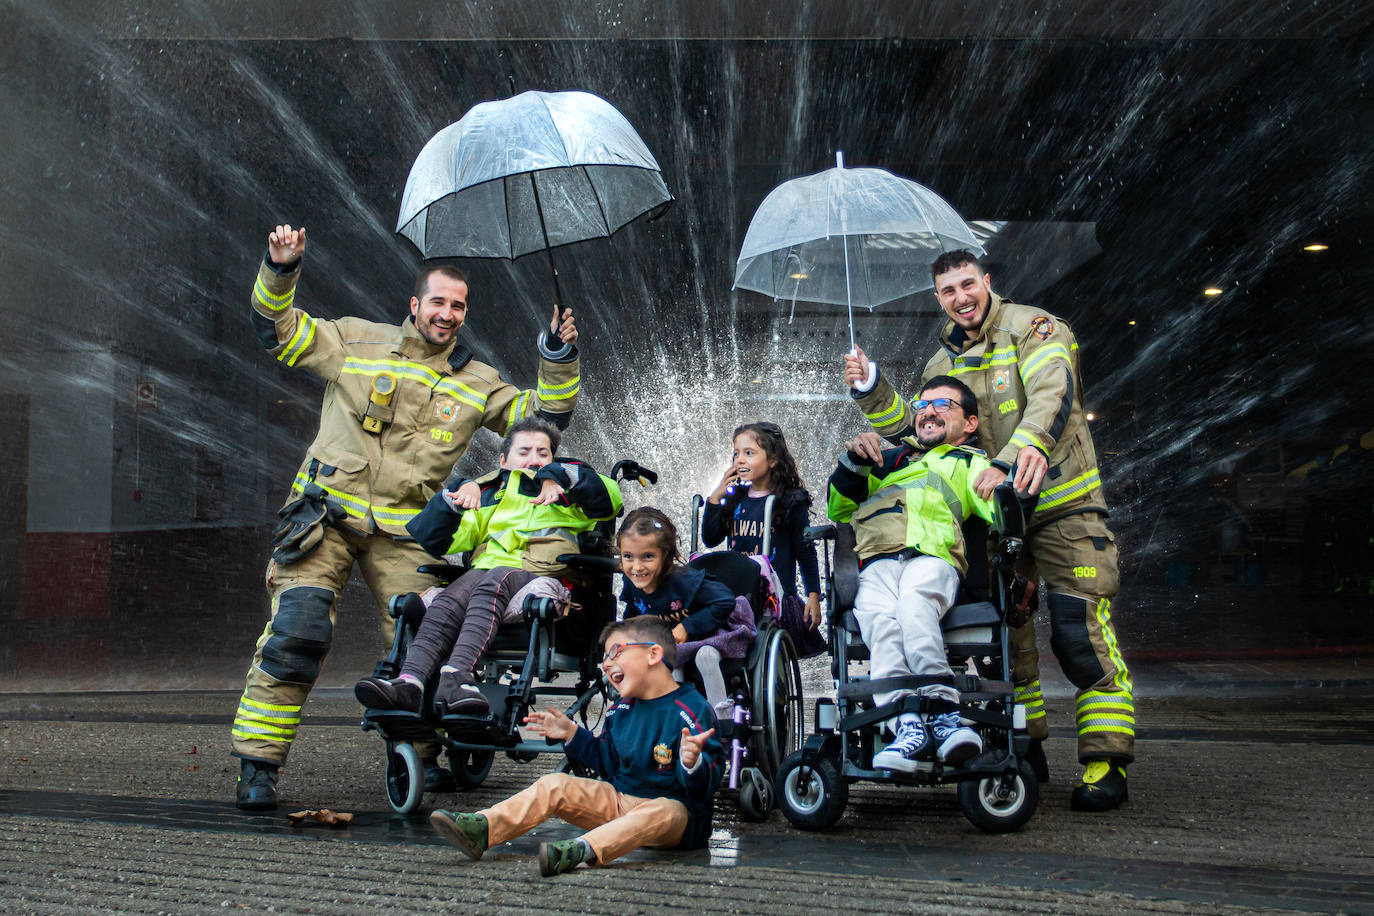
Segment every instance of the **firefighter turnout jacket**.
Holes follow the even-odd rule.
[[[252,292],[253,324],[266,350],[283,365],[304,369],[326,380],[319,431],[296,475],[290,498],[296,498],[312,479],[348,514],[342,523],[359,532],[400,535],[452,473],[479,426],[502,435],[514,421],[536,414],[565,429],[580,390],[577,349],[541,333],[539,341],[540,362],[536,389],[521,390],[504,381],[494,368],[473,358],[470,350],[458,341],[438,347],[423,339],[409,316],[398,326],[351,318],[329,320],[314,317],[294,305],[300,262],[285,268],[264,259]]]
[[[857,553],[861,564],[880,558],[899,556],[909,551],[942,559],[954,566],[961,577],[967,573],[967,555],[962,525],[972,514],[994,523],[993,505],[978,495],[972,483],[990,464],[983,452],[973,447],[941,444],[923,453],[912,439],[898,447],[883,450],[881,465],[876,466],[851,452],[842,457],[830,479],[827,514],[834,521],[851,523],[855,533]]]
[[[1068,514],[1106,511],[1093,443],[1083,410],[1078,345],[1068,324],[1040,309],[1019,304],[992,294],[988,314],[972,339],[953,320],[946,323],[940,335],[941,350],[928,361],[922,376],[923,383],[938,375],[951,375],[966,384],[979,399],[979,439],[990,448],[992,466],[1008,472],[1023,447],[1032,445],[1046,455],[1049,464],[1031,526]],[[880,375],[867,392],[850,391],[876,432],[893,442],[915,433],[916,410]]]
[[[591,530],[599,522],[614,519],[622,510],[622,496],[616,481],[596,473],[588,464],[560,459],[533,472],[523,469],[501,469],[477,479],[481,494],[479,506],[470,510],[454,508],[440,492],[407,527],[418,543],[437,557],[472,551],[468,566],[475,569],[516,568],[544,575],[559,575],[567,568],[556,560],[559,555],[579,552],[577,533]],[[544,480],[553,480],[564,488],[564,495],[551,505],[535,504]]]

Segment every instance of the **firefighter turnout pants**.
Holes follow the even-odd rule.
[[[316,681],[331,643],[337,603],[356,562],[382,613],[384,644],[388,650],[394,636],[395,624],[386,609],[392,595],[423,591],[438,583],[433,578],[418,572],[417,567],[434,559],[414,542],[397,540],[383,533],[365,535],[345,528],[326,527],[321,546],[297,562],[276,568],[270,588],[271,617],[259,639],[231,731],[234,756],[281,765],[285,760],[299,725],[302,706]]]
[[[1051,627],[1051,646],[1063,672],[1077,689],[1075,700],[1079,760],[1108,757],[1127,762],[1133,759],[1135,722],[1131,677],[1119,647],[1110,611],[1119,586],[1117,547],[1101,513],[1067,515],[1034,528],[1028,535],[1018,570],[1033,581],[1039,576],[1044,579]],[[1011,631],[1015,700],[1026,708],[1029,737],[1044,738],[1048,733],[1039,675],[1034,621]]]

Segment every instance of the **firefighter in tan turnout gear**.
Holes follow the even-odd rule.
[[[924,366],[923,379],[949,374],[968,385],[978,397],[981,443],[993,462],[975,484],[984,497],[1014,469],[1014,487],[1040,496],[1029,527],[1021,571],[1033,581],[1042,576],[1047,588],[1053,650],[1065,674],[1076,687],[1078,753],[1085,770],[1070,799],[1075,810],[1113,810],[1128,799],[1125,766],[1133,759],[1134,713],[1131,680],[1109,615],[1118,587],[1117,549],[1109,529],[1094,448],[1083,409],[1078,345],[1068,324],[1043,310],[1014,303],[991,292],[991,279],[971,252],[944,252],[931,267],[936,296],[949,319],[941,332],[941,350]],[[880,434],[893,441],[914,434],[915,409],[899,395],[860,349],[845,357],[845,379],[865,416]],[[1016,701],[1025,706],[1032,743],[1030,758],[1042,779],[1049,777],[1041,743],[1048,733],[1038,675],[1038,659],[1032,622],[1012,630]]]
[[[437,582],[416,569],[433,558],[407,536],[405,528],[449,477],[480,426],[502,435],[513,422],[534,415],[566,428],[579,391],[577,334],[571,312],[555,313],[548,332],[539,335],[540,364],[536,389],[519,390],[457,340],[467,312],[468,286],[462,271],[448,266],[424,270],[417,279],[408,317],[398,325],[348,318],[329,320],[314,317],[294,305],[306,232],[283,224],[273,230],[251,296],[253,325],[267,351],[281,364],[308,371],[326,380],[319,430],[296,474],[274,538],[268,577],[271,618],[259,639],[232,729],[233,754],[242,759],[236,803],[244,809],[270,809],[276,806],[276,779],[300,724],[301,709],[330,646],[337,600],[356,563],[383,613],[383,629],[389,643],[394,624],[384,610],[390,595],[427,589]],[[429,790],[451,789],[451,774],[436,763],[437,747],[422,748]]]

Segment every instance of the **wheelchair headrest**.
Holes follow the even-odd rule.
[[[688,565],[705,571],[726,585],[736,597],[744,597],[753,601],[762,586],[762,577],[759,565],[745,554],[727,550],[701,554],[690,561]]]

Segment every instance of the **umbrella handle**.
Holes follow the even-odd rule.
[[[878,372],[878,367],[875,360],[870,359],[867,374],[865,378],[862,382],[855,386],[858,391],[865,392],[871,390],[876,380]],[[858,352],[856,347],[852,347],[848,355],[857,356]]]

